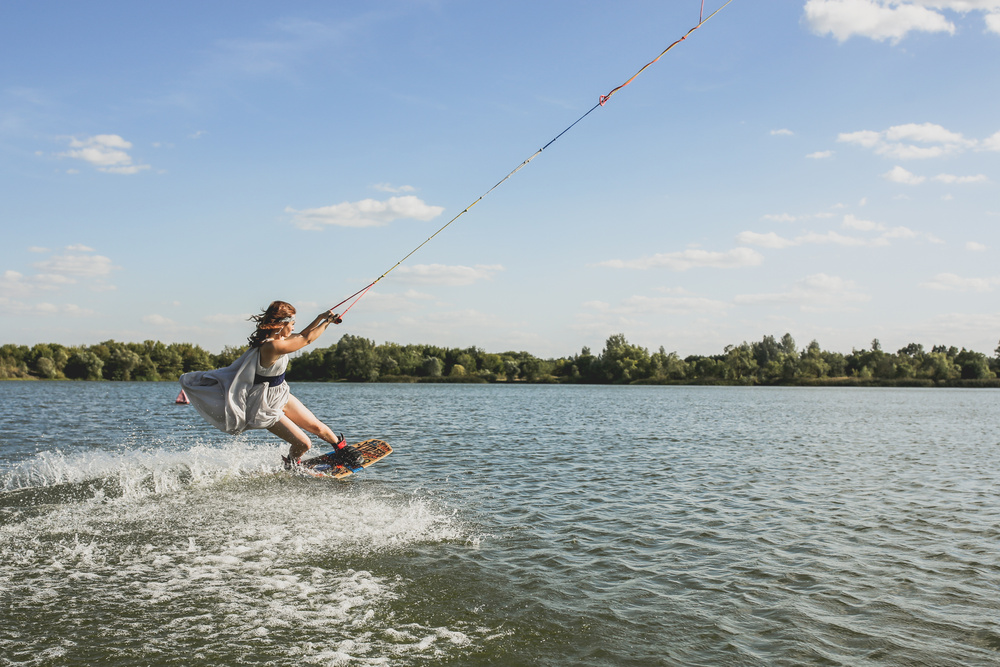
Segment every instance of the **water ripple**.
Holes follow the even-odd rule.
[[[214,434],[168,407],[151,408],[154,386],[53,385],[52,395],[39,402],[27,387],[8,392],[12,415],[32,403],[44,404],[54,425],[43,437],[5,417],[0,502],[0,651],[15,664],[145,663],[202,665],[257,661],[269,664],[643,665],[1000,665],[1000,507],[997,503],[1000,405],[989,391],[665,387],[379,386],[303,385],[294,389],[318,413],[337,417],[338,429],[385,437],[397,448],[391,459],[350,483],[335,485],[272,474],[278,448],[263,433],[235,441]],[[110,425],[75,413],[70,400],[79,392],[103,392],[121,418]],[[77,439],[56,453],[52,443],[68,441],[72,422],[81,424]],[[65,628],[64,639],[50,638],[53,625]]]

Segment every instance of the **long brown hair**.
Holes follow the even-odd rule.
[[[272,303],[258,315],[253,315],[248,319],[257,323],[256,331],[247,339],[251,348],[260,347],[266,340],[279,331],[295,316],[296,310],[292,305],[283,301],[277,300]]]

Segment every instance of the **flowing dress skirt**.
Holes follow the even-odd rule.
[[[259,348],[251,348],[229,367],[207,371],[195,371],[183,374],[179,380],[191,403],[208,422],[226,433],[237,434],[249,429],[264,429],[274,425],[280,418],[290,395],[287,381],[273,387],[267,383],[253,384],[259,367]],[[281,361],[287,366],[287,356],[282,356]]]

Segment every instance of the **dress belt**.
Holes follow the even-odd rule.
[[[272,387],[277,386],[285,382],[285,373],[275,376],[264,376],[255,373],[254,384],[263,384],[265,383]]]

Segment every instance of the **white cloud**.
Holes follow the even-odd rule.
[[[1000,10],[1000,0],[906,0],[914,4],[964,13],[974,11],[993,11]],[[894,0],[897,2],[901,0]]]
[[[929,232],[922,232],[910,229],[904,226],[895,226],[883,232],[881,239],[895,239],[899,238],[910,239],[921,239],[934,244],[943,244],[946,242]]]
[[[852,304],[870,301],[871,297],[858,290],[857,286],[851,281],[821,273],[808,276],[792,285],[787,291],[778,293],[748,294],[735,296],[734,301],[739,305],[760,305],[765,304],[798,306],[802,311],[816,312],[830,310],[841,310],[847,308]]]
[[[986,25],[987,27],[987,31],[1000,35],[1000,12],[989,13],[985,18]]]
[[[50,248],[38,246],[31,246],[26,250],[33,253],[45,253],[52,252]]]
[[[389,183],[378,183],[371,187],[377,190],[393,194],[407,193],[417,191],[414,187],[409,185],[397,186],[393,186]]]
[[[0,295],[0,307],[7,313],[18,316],[35,315],[52,316],[87,317],[95,315],[95,311],[83,308],[74,304],[67,304],[57,305],[46,302],[28,304]]]
[[[80,306],[73,304],[64,304],[59,310],[62,314],[74,317],[91,317],[97,314],[95,310],[80,307]]]
[[[1000,277],[982,278],[964,278],[952,273],[939,273],[929,281],[918,286],[928,289],[940,291],[981,292],[991,292],[995,286],[1000,285]]]
[[[982,252],[988,250],[987,246],[981,243],[977,242],[970,241],[965,244],[965,248],[970,251],[977,252]]]
[[[838,41],[843,42],[856,35],[880,41],[889,40],[896,44],[911,31],[955,34],[955,26],[940,13],[927,8],[899,0],[808,0],[804,6],[806,22],[815,33],[821,35],[831,34]],[[945,2],[934,3],[939,6]]]
[[[64,254],[50,257],[32,265],[40,271],[28,277],[17,271],[7,269],[0,277],[0,298],[28,298],[41,292],[51,292],[75,284],[80,280],[85,281],[86,286],[93,291],[115,290],[114,286],[105,282],[105,278],[120,267],[113,266],[109,258],[98,255]],[[68,312],[65,306],[57,306],[50,304],[38,304],[30,305],[20,304],[20,308],[36,312]],[[73,305],[73,313],[91,314]],[[44,248],[32,248],[32,252],[44,252]],[[70,248],[89,249],[84,246],[70,246]]]
[[[109,275],[114,268],[109,258],[101,255],[81,255],[67,254],[52,257],[44,261],[36,262],[33,266],[38,269],[51,273],[87,277],[97,277]]]
[[[864,130],[838,134],[837,142],[847,143],[874,150],[877,155],[903,160],[914,159],[926,159],[956,154],[976,146],[977,141],[967,139],[959,133],[953,132],[939,125],[931,123],[916,124],[912,123],[889,127],[886,131]]]
[[[327,226],[362,227],[384,226],[397,219],[414,219],[422,221],[429,221],[441,214],[445,208],[427,204],[415,196],[409,195],[398,197],[392,197],[385,201],[366,199],[355,202],[344,202],[340,204],[311,209],[298,210],[288,207],[284,211],[293,215],[292,223],[301,229],[317,230]]]
[[[834,155],[834,151],[830,150],[824,151],[819,151],[811,153],[806,155],[806,158],[811,159],[826,159],[830,158]]]
[[[173,327],[177,325],[173,320],[158,314],[150,314],[142,317],[141,320],[143,323],[161,327]]]
[[[940,125],[929,123],[918,124],[910,123],[891,127],[884,133],[887,140],[891,142],[914,141],[925,143],[958,144],[968,143],[961,134],[950,131]]]
[[[900,166],[897,166],[881,176],[889,181],[906,185],[917,185],[925,181],[925,177],[916,175]]]
[[[885,229],[885,226],[880,223],[858,219],[854,215],[846,214],[842,222],[842,227],[849,229],[854,229],[862,231],[881,231]]]
[[[495,273],[503,270],[502,265],[480,265],[472,266],[431,264],[427,265],[401,266],[396,270],[399,277],[414,283],[456,286],[469,285],[479,281],[491,279]]]
[[[765,234],[748,231],[745,231],[738,234],[737,239],[739,243],[746,245],[752,245],[769,248],[783,248],[797,245],[795,241],[781,237],[774,232],[770,232]]]
[[[11,270],[6,270],[0,278],[0,297],[8,298],[12,297],[17,298],[21,298],[33,291],[33,285],[26,281],[21,273]]]
[[[835,231],[829,231],[825,233],[810,232],[796,238],[796,245],[807,244],[816,244],[825,245],[830,244],[851,247],[857,247],[864,246],[875,247],[888,245],[888,241],[881,237],[870,239],[842,235]]]
[[[1000,131],[999,131],[983,141],[981,145],[981,149],[992,151],[1000,151]],[[1000,18],[1000,13],[996,15]],[[1000,19],[998,19],[998,23],[1000,23]]]
[[[776,130],[771,130],[770,133],[773,136],[792,136],[795,134],[791,130],[785,129],[780,129]]]
[[[960,184],[983,183],[990,181],[985,174],[980,174],[972,176],[959,176],[948,174],[940,174],[932,178],[933,180],[949,184]]]
[[[907,185],[918,185],[927,181],[927,177],[917,175],[898,165],[881,176],[887,180],[897,183]],[[941,173],[931,178],[932,180],[943,183],[960,185],[969,184],[985,183],[989,182],[989,178],[984,174],[961,176]]]
[[[883,247],[889,245],[892,239],[923,239],[932,243],[944,243],[930,233],[915,231],[903,226],[889,228],[880,223],[860,219],[848,213],[842,220],[842,228],[864,232],[876,232],[879,236],[869,237],[843,235],[835,231],[819,232],[808,232],[793,238],[783,237],[773,232],[763,233],[744,231],[737,235],[737,241],[743,244],[776,249],[812,244],[821,245],[829,244],[850,247]]]
[[[677,271],[683,271],[693,268],[705,267],[710,268],[742,268],[760,265],[764,259],[760,253],[748,248],[736,248],[725,252],[715,252],[696,249],[689,249],[681,252],[661,253],[649,257],[632,260],[609,260],[596,264],[603,267],[640,269],[665,268]]]
[[[665,294],[682,295],[689,295],[690,293],[688,290],[682,287],[658,287],[654,290]]]
[[[730,305],[724,302],[697,296],[644,296],[636,295],[625,299],[620,308],[609,308],[608,312],[624,315],[632,315],[652,313],[665,313],[671,315],[685,315],[695,313],[721,312],[729,309]]]
[[[841,142],[852,143],[867,148],[872,148],[878,145],[882,140],[882,133],[869,130],[862,130],[849,133],[840,133],[837,140]]]
[[[59,274],[36,274],[33,278],[35,285],[40,289],[55,289],[60,286],[64,285],[75,284],[76,280],[65,275]]]
[[[768,220],[778,222],[782,222],[789,223],[794,222],[798,219],[796,217],[786,213],[781,214],[769,214],[762,216],[762,220]]]
[[[70,150],[58,156],[82,160],[90,164],[99,170],[106,173],[127,174],[134,174],[150,168],[149,165],[136,164],[133,159],[126,151],[132,148],[132,144],[118,135],[102,134],[80,140],[75,138],[70,139]]]
[[[37,291],[51,291],[63,286],[75,284],[76,280],[67,276],[59,274],[37,274],[28,278],[16,271],[6,270],[0,279],[0,295],[9,297],[24,298]]]

